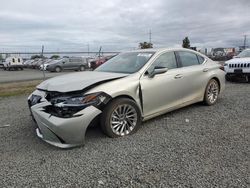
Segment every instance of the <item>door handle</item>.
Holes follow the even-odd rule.
[[[208,72],[209,69],[208,68],[204,68],[203,71],[204,72]]]
[[[183,77],[183,75],[182,74],[178,74],[173,78],[178,79],[179,79]]]

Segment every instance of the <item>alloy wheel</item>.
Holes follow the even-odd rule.
[[[210,103],[213,103],[211,104],[215,103],[218,97],[219,92],[219,88],[217,82],[215,81],[213,81],[209,83],[207,91],[207,97]]]
[[[120,136],[124,136],[130,133],[135,127],[137,123],[137,119],[138,117],[136,109],[131,105],[127,104],[120,104],[122,105],[118,105],[113,111],[111,115],[110,122],[110,123],[113,133]]]

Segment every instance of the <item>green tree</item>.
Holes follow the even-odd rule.
[[[58,55],[53,55],[49,58],[52,59],[59,59],[61,57]]]
[[[139,47],[140,49],[144,49],[153,48],[153,44],[151,43],[145,42],[141,42],[143,43],[139,43]]]
[[[42,56],[40,55],[32,55],[31,58],[32,59],[42,58]]]
[[[182,47],[185,48],[190,48],[190,41],[188,37],[185,37],[183,40]]]

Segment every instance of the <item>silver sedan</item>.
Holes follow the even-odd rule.
[[[136,132],[143,121],[191,104],[203,101],[207,105],[212,105],[217,102],[219,94],[225,89],[225,73],[220,65],[201,54],[192,50],[182,49],[148,49],[122,53],[111,59],[99,67],[94,71],[89,71],[74,73],[56,77],[45,81],[38,85],[36,90],[29,96],[28,101],[32,116],[36,123],[37,127],[36,132],[39,137],[48,143],[63,148],[78,146],[84,144],[85,133],[88,126],[96,122],[100,125],[104,133],[110,137],[122,137]]]

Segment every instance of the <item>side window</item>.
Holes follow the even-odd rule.
[[[183,67],[185,67],[195,65],[199,65],[199,62],[197,57],[196,54],[189,52],[182,51],[178,52],[180,59],[181,62]]]
[[[177,68],[176,60],[174,52],[167,52],[163,54],[158,57],[153,64],[154,67],[158,67],[172,69]]]
[[[13,64],[15,61],[15,59],[13,57],[12,60]]]
[[[201,56],[197,55],[200,65],[201,64],[205,61],[205,60],[206,59]]]
[[[18,61],[20,64],[20,59],[18,57]]]

